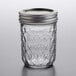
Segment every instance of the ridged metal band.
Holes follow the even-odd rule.
[[[57,20],[57,12],[51,9],[41,8],[32,8],[34,9],[29,9],[23,10],[19,12],[19,19],[20,23],[25,24],[48,24],[52,23],[57,22],[58,18]],[[50,13],[43,14],[39,14],[39,12],[44,12],[42,11],[48,12]],[[35,12],[37,13],[33,14],[31,13],[35,11]],[[26,12],[30,12],[30,14],[28,13]]]

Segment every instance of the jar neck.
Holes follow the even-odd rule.
[[[43,24],[41,25],[50,24],[56,22],[57,22],[58,18],[57,17],[57,12],[53,10],[49,9],[41,9],[38,8],[34,9],[22,10],[23,11],[19,12],[19,19],[20,23],[25,24],[32,24],[30,25],[34,24],[32,25],[36,24],[34,25],[39,24]]]

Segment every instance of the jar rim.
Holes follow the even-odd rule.
[[[33,24],[40,23],[49,23],[46,21],[50,21],[51,24],[52,22],[52,18],[54,23],[55,22],[57,21],[57,14],[58,12],[52,9],[42,8],[32,8],[30,9],[25,9],[19,12],[19,17],[20,23],[23,23],[24,20],[26,24],[31,24],[35,23]]]

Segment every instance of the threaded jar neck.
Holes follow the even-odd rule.
[[[20,11],[19,14],[19,19],[20,23],[25,24],[48,24],[52,23],[57,22],[57,12],[55,10],[43,8],[31,8],[33,9],[28,9]]]

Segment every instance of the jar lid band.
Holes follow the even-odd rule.
[[[27,24],[43,24],[52,23],[57,21],[57,12],[51,9],[41,8],[32,8],[34,9],[29,9],[23,10],[19,12],[19,19],[20,23]]]

